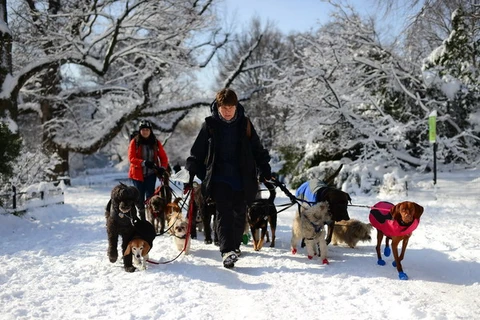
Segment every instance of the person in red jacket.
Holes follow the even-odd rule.
[[[145,220],[145,200],[149,198],[153,195],[155,188],[157,175],[161,177],[168,165],[168,158],[163,146],[153,133],[151,123],[147,120],[141,120],[139,127],[139,132],[130,142],[128,152],[128,156],[130,164],[128,177],[132,180],[133,184],[138,190],[140,195],[137,206],[139,211],[140,220]]]

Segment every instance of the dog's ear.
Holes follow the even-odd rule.
[[[126,256],[130,254],[131,252],[131,244],[130,242],[127,246],[127,247],[125,251],[124,256]]]
[[[400,211],[399,210],[400,204],[396,204],[398,205],[394,205],[390,210],[390,215],[391,215],[393,220],[396,220],[401,219]]]
[[[149,244],[145,241],[143,241],[143,245],[142,256],[146,256],[149,252],[151,248]]]
[[[423,213],[424,212],[424,208],[416,203],[414,202],[412,202],[412,204],[414,208],[415,213],[414,214],[415,219],[419,219]]]

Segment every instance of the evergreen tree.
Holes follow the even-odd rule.
[[[19,156],[21,145],[21,140],[18,134],[13,133],[9,130],[8,126],[4,123],[0,123],[0,157],[3,161],[0,161],[0,181],[4,182],[11,177],[13,172],[14,160]]]

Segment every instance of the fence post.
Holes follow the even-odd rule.
[[[12,185],[13,196],[12,203],[12,208],[15,209],[16,209],[16,187]]]

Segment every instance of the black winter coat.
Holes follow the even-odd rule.
[[[250,124],[250,137],[247,137],[247,124],[250,120],[245,117],[243,106],[237,104],[237,119],[234,121],[240,121],[238,126],[240,141],[240,153],[239,158],[245,199],[247,204],[251,204],[255,198],[258,190],[257,173],[257,168],[260,173],[271,173],[271,169],[269,164],[270,158],[268,152],[263,146],[252,124]],[[190,173],[191,176],[196,175],[202,182],[202,192],[206,200],[211,194],[211,180],[216,156],[218,149],[214,142],[220,141],[218,136],[221,132],[221,120],[216,117],[217,108],[215,104],[212,107],[212,112],[215,115],[207,117],[191,149],[190,155],[187,159],[186,164],[186,168]]]

